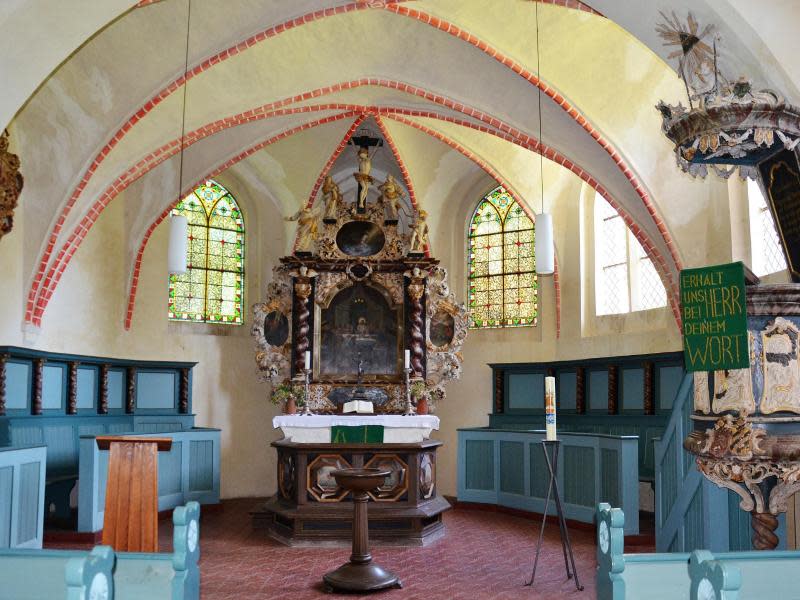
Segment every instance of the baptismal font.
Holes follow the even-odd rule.
[[[306,383],[306,351],[310,356],[308,392],[304,403],[313,416],[283,417],[285,439],[272,444],[278,449],[278,495],[253,516],[274,537],[290,543],[314,537],[343,537],[343,531],[327,529],[320,519],[352,519],[346,500],[348,496],[331,475],[334,470],[355,467],[388,468],[391,474],[372,496],[378,506],[370,510],[370,520],[381,520],[383,508],[392,505],[396,518],[379,533],[423,542],[441,530],[440,513],[450,506],[435,491],[435,450],[441,443],[418,432],[439,427],[436,416],[418,415],[409,402],[409,387],[423,388],[432,412],[445,397],[445,382],[460,377],[462,357],[460,351],[467,332],[467,311],[448,288],[446,271],[431,254],[426,212],[413,206],[401,177],[387,173],[381,182],[373,170],[373,151],[383,146],[383,140],[367,132],[351,138],[356,166],[350,180],[326,174],[316,204],[302,207],[290,219],[298,222],[294,254],[281,258],[262,301],[255,304],[252,332],[256,341],[256,361],[263,380],[273,385]],[[312,443],[296,441],[321,419],[331,423],[330,431],[319,429]],[[344,405],[355,401],[370,408],[375,416],[342,414]],[[341,445],[356,433],[361,436],[357,445],[344,452]],[[354,181],[357,189],[346,197],[339,187]],[[393,439],[391,451],[382,444]],[[322,516],[319,506],[329,507]]]

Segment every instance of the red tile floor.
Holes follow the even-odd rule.
[[[574,583],[566,577],[557,524],[548,524],[535,583],[532,588],[522,586],[530,575],[540,520],[458,507],[445,514],[446,536],[426,548],[372,547],[374,561],[398,574],[403,583],[403,589],[386,591],[366,596],[327,594],[322,591],[321,576],[347,560],[350,547],[289,548],[271,540],[262,533],[252,531],[249,512],[259,501],[253,499],[225,500],[222,510],[207,511],[201,519],[201,587],[203,600],[354,598],[366,597],[389,600],[518,600],[573,598],[594,599],[595,545],[593,531],[572,528],[570,532],[580,581],[586,586],[583,592],[576,591]],[[161,551],[171,549],[171,522],[163,519],[160,523]]]

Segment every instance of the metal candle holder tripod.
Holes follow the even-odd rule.
[[[531,578],[525,585],[532,586],[535,577],[548,512],[551,493],[554,492],[562,547],[568,579],[574,578],[577,590],[582,591],[585,587],[579,583],[573,553],[561,502],[557,479],[557,472],[558,452],[561,442],[557,440],[542,440],[542,446],[550,476],[546,500],[543,512],[542,521]],[[552,449],[548,453],[548,447]]]

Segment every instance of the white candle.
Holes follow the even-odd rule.
[[[545,404],[546,426],[546,441],[556,441],[556,405],[555,382],[555,377],[546,376],[545,379]]]
[[[410,351],[411,350],[407,349],[405,351],[405,355],[404,366],[406,369],[410,368]]]
[[[311,355],[310,351],[306,350],[304,355],[305,367],[306,370],[310,370],[311,366]]]

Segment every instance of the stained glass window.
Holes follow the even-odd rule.
[[[473,214],[468,235],[470,328],[491,328],[535,325],[537,316],[537,280],[534,255],[534,224],[510,194],[502,186],[493,190],[482,199]]]
[[[173,214],[186,216],[188,220],[187,270],[184,274],[170,275],[168,315],[169,320],[233,324],[241,324],[243,311],[244,247],[244,226],[242,214],[235,200],[225,188],[213,180],[209,180],[180,201],[173,210]]]
[[[596,315],[618,314],[666,306],[666,291],[651,258],[628,228],[619,213],[600,195],[596,193],[594,207],[595,258],[596,266],[595,291]]]
[[[748,197],[750,209],[750,222],[752,261],[753,272],[758,276],[762,276],[787,269],[786,261],[772,214],[767,206],[766,201],[757,182],[748,179]]]

